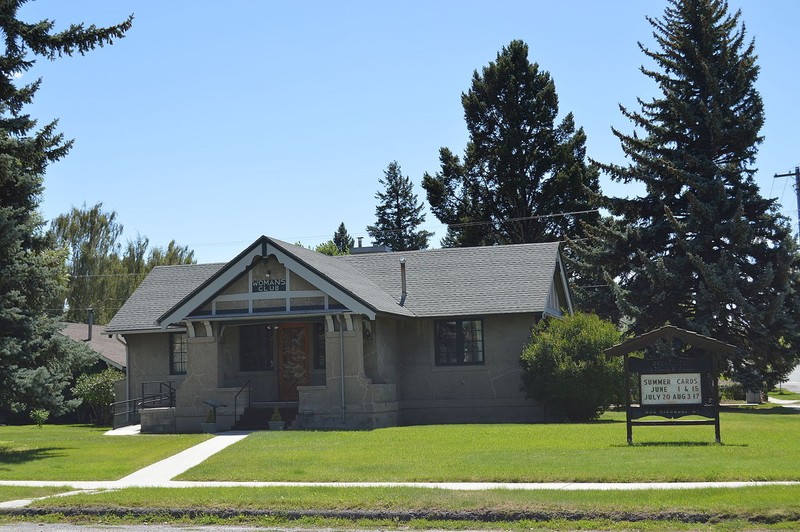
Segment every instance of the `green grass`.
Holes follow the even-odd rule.
[[[74,509],[106,511],[103,524],[113,524],[118,520],[130,522],[168,522],[180,524],[248,525],[275,528],[398,529],[603,530],[757,530],[775,529],[796,530],[800,522],[800,486],[770,486],[738,489],[660,490],[628,491],[530,491],[512,490],[456,491],[416,488],[333,488],[329,487],[134,489],[78,495],[36,502],[33,507],[50,509],[53,520],[72,514]]]
[[[188,508],[209,510],[323,510],[475,512],[490,511],[510,513],[539,511],[557,513],[569,510],[586,514],[598,513],[615,514],[636,512],[658,514],[678,512],[723,514],[739,516],[800,515],[800,486],[761,486],[763,487],[677,490],[607,491],[507,490],[457,491],[420,488],[344,488],[322,487],[218,488],[133,488],[89,494],[81,494],[38,501],[33,506],[53,508],[137,508],[160,509]]]
[[[791,400],[800,401],[800,393],[795,392],[787,390],[773,389],[768,394],[768,396],[774,398],[784,400]]]
[[[0,486],[0,502],[9,501],[30,499],[49,496],[60,493],[68,492],[72,488],[64,487],[34,487],[12,486]]]
[[[102,434],[109,429],[82,425],[45,425],[41,429],[33,425],[20,426],[0,426],[0,480],[116,480],[157,461],[172,455],[207,439],[208,435],[162,435],[108,436]]]
[[[772,407],[724,412],[721,420],[722,445],[713,444],[713,427],[634,427],[634,446],[627,446],[624,413],[608,413],[598,422],[585,424],[465,425],[403,427],[357,432],[258,432],[232,446],[178,477],[183,480],[273,481],[432,481],[578,482],[800,480],[800,454],[797,446],[800,439],[800,415],[790,409]]]

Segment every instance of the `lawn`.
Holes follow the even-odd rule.
[[[82,425],[44,425],[41,429],[34,425],[20,426],[0,426],[0,480],[115,480],[203,441],[210,436],[204,435],[161,435],[103,436],[108,429]]]
[[[456,491],[420,488],[344,488],[322,487],[216,488],[134,488],[90,494],[82,494],[37,501],[35,507],[60,508],[94,508],[201,509],[207,511],[239,511],[268,509],[276,512],[298,510],[337,511],[480,512],[491,511],[499,513],[538,512],[560,513],[567,510],[587,514],[601,513],[606,514],[632,513],[665,514],[677,512],[698,513],[744,517],[775,515],[800,516],[800,486],[764,486],[745,490],[730,488],[679,490],[605,491],[508,490]]]
[[[16,486],[0,486],[0,502],[28,499],[32,499],[40,497],[46,497],[60,493],[71,491],[70,487],[38,487]]]
[[[795,410],[779,407],[765,407],[724,412],[721,419],[722,445],[713,443],[713,427],[635,427],[633,447],[626,444],[624,413],[608,413],[598,422],[584,424],[468,425],[399,427],[369,431],[287,432],[258,432],[230,447],[180,476],[181,480],[269,481],[429,481],[582,482],[787,480],[800,480],[800,417]]]
[[[769,397],[784,400],[800,401],[800,393],[794,392],[789,390],[779,389],[773,389],[768,393]]]

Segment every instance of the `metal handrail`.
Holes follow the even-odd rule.
[[[239,396],[246,388],[248,389],[247,402],[245,408],[250,405],[250,401],[251,397],[250,389],[248,388],[250,384],[252,379],[249,379],[235,395],[234,398],[234,423],[236,423],[238,419],[238,400]]]

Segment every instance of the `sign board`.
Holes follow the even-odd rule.
[[[670,373],[668,374],[640,374],[641,405],[647,405],[702,404],[701,385],[701,373]]]
[[[720,443],[717,353],[735,353],[735,346],[689,331],[669,325],[665,326],[628,340],[605,350],[606,354],[613,356],[624,356],[627,404],[626,417],[628,443],[633,444],[633,426],[713,425],[715,429],[715,441]],[[630,356],[632,352],[639,353],[658,343],[663,344],[650,357]],[[676,342],[695,347],[691,350],[675,349]],[[695,415],[704,419],[672,420]],[[663,417],[666,421],[645,419],[651,417]]]
[[[286,279],[254,279],[252,282],[252,286],[251,291],[254,293],[261,292],[265,292],[286,291]]]

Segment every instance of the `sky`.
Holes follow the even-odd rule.
[[[42,86],[28,110],[43,125],[58,118],[58,130],[76,143],[67,157],[48,168],[40,211],[46,221],[74,208],[101,202],[124,227],[123,242],[141,235],[160,247],[173,240],[194,250],[198,263],[226,262],[262,235],[312,247],[331,238],[342,221],[351,235],[369,244],[366,226],[375,222],[376,193],[388,163],[396,160],[414,184],[419,200],[426,200],[420,184],[425,172],[436,173],[440,146],[462,155],[468,138],[460,98],[469,89],[473,71],[483,69],[512,39],[523,39],[530,48],[529,59],[551,74],[559,97],[559,119],[570,111],[587,135],[587,155],[601,162],[626,162],[611,127],[630,133],[633,126],[619,113],[620,104],[636,110],[638,99],[655,97],[656,85],[638,69],[648,61],[636,43],[652,45],[652,31],[645,17],[661,17],[667,0],[560,0],[303,2],[175,0],[35,0],[21,10],[23,20],[51,19],[60,30],[75,22],[105,26],[136,16],[127,37],[86,55],[50,61],[41,58],[20,82],[42,78]],[[772,177],[800,165],[800,59],[797,37],[800,3],[795,0],[730,0],[731,10],[741,9],[749,37],[754,37],[761,71],[757,86],[765,103],[766,122],[756,166],[761,195],[776,198],[797,232],[797,206],[792,179]],[[426,208],[426,221],[420,228],[435,232],[431,247],[437,247],[446,230]],[[637,187],[619,185],[602,176],[603,192],[617,196],[638,194]]]

